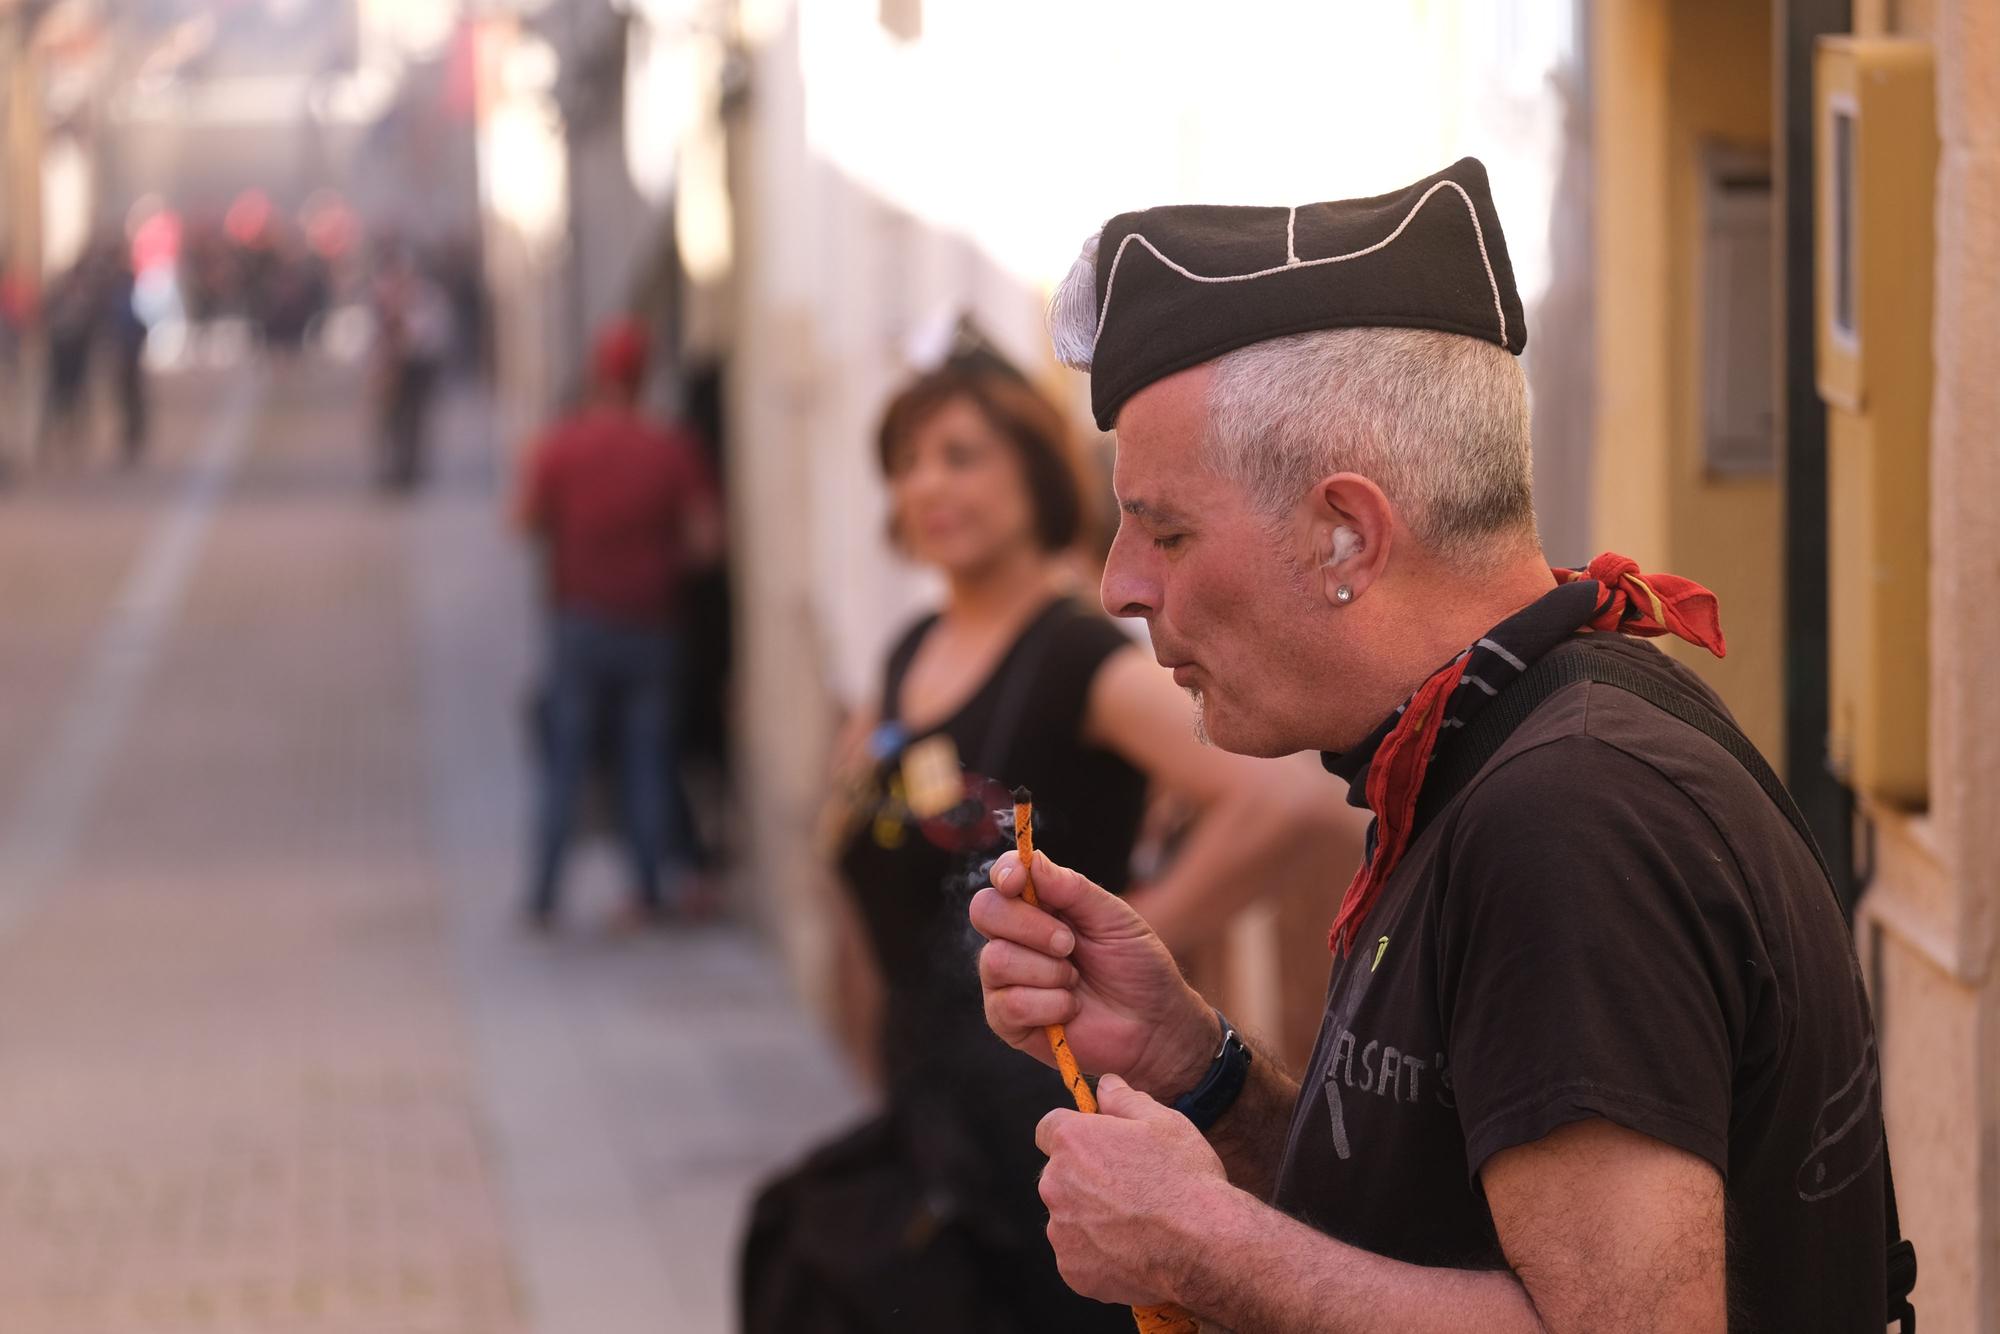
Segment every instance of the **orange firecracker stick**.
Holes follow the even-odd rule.
[[[1045,1033],[1056,1059],[1059,1071],[1080,1112],[1094,1115],[1098,1110],[1095,1095],[1083,1076],[1076,1058],[1067,1041],[1064,1024],[1058,1023],[1046,1026]],[[1015,838],[1025,880],[1023,897],[1032,906],[1040,906],[1033,880],[1032,794],[1025,787],[1013,790]],[[1140,1334],[1198,1334],[1198,1321],[1176,1305],[1131,1308]]]

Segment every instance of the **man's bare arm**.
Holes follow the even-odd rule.
[[[1175,1299],[1215,1323],[1261,1334],[1429,1334],[1474,1329],[1500,1334],[1567,1334],[1603,1330],[1629,1334],[1722,1334],[1727,1324],[1722,1182],[1712,1166],[1697,1157],[1605,1121],[1590,1120],[1562,1127],[1541,1141],[1497,1154],[1481,1174],[1510,1270],[1473,1271],[1428,1268],[1394,1261],[1342,1244],[1231,1189],[1208,1186],[1169,1250],[1189,1266],[1173,1285]]]

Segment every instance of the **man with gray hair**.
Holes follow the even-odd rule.
[[[1102,1116],[1054,1112],[1040,1126],[1049,1237],[1067,1281],[1087,1296],[1144,1306],[1172,1302],[1234,1331],[1878,1330],[1906,1309],[1915,1263],[1895,1233],[1872,1027],[1850,940],[1815,847],[1779,782],[1700,680],[1641,639],[1670,633],[1723,654],[1715,597],[1699,586],[1606,554],[1581,572],[1549,569],[1533,521],[1522,311],[1482,166],[1469,158],[1392,195],[1285,209],[1166,207],[1116,217],[1087,248],[1050,310],[1058,355],[1090,373],[1098,425],[1116,431],[1120,528],[1103,576],[1106,610],[1146,620],[1158,658],[1196,699],[1203,734],[1223,749],[1267,757],[1313,748],[1375,816],[1367,857],[1334,915],[1325,1019],[1303,1078],[1252,1047],[1185,982],[1166,950],[1125,903],[1038,854],[1031,906],[1019,858],[1003,857],[972,906],[988,1022],[1010,1044],[1052,1062],[1043,1026],[1057,1023],[1098,1086]]]

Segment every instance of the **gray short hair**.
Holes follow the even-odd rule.
[[[1480,339],[1424,329],[1365,327],[1315,331],[1268,340],[1224,354],[1213,363],[1206,448],[1212,468],[1245,486],[1257,508],[1274,519],[1290,513],[1308,487],[1334,472],[1357,472],[1379,485],[1421,541],[1448,561],[1471,557],[1502,539],[1535,539],[1527,382],[1517,358],[1505,349]]]
[[[1314,331],[1268,340],[1224,354],[1215,360],[1206,446],[1211,467],[1246,486],[1257,508],[1274,519],[1290,513],[1308,486],[1335,472],[1354,471],[1377,482],[1422,542],[1448,560],[1465,559],[1503,538],[1535,541],[1528,389],[1519,360],[1506,349],[1481,339],[1418,328],[1360,327]],[[1049,302],[1048,325],[1057,360],[1075,369],[1091,370],[1099,319],[1094,283],[1100,234],[1091,236]]]

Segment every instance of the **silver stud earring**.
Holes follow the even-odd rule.
[[[1354,594],[1352,588],[1344,584],[1337,587],[1334,596],[1337,603],[1344,606],[1352,602]]]

